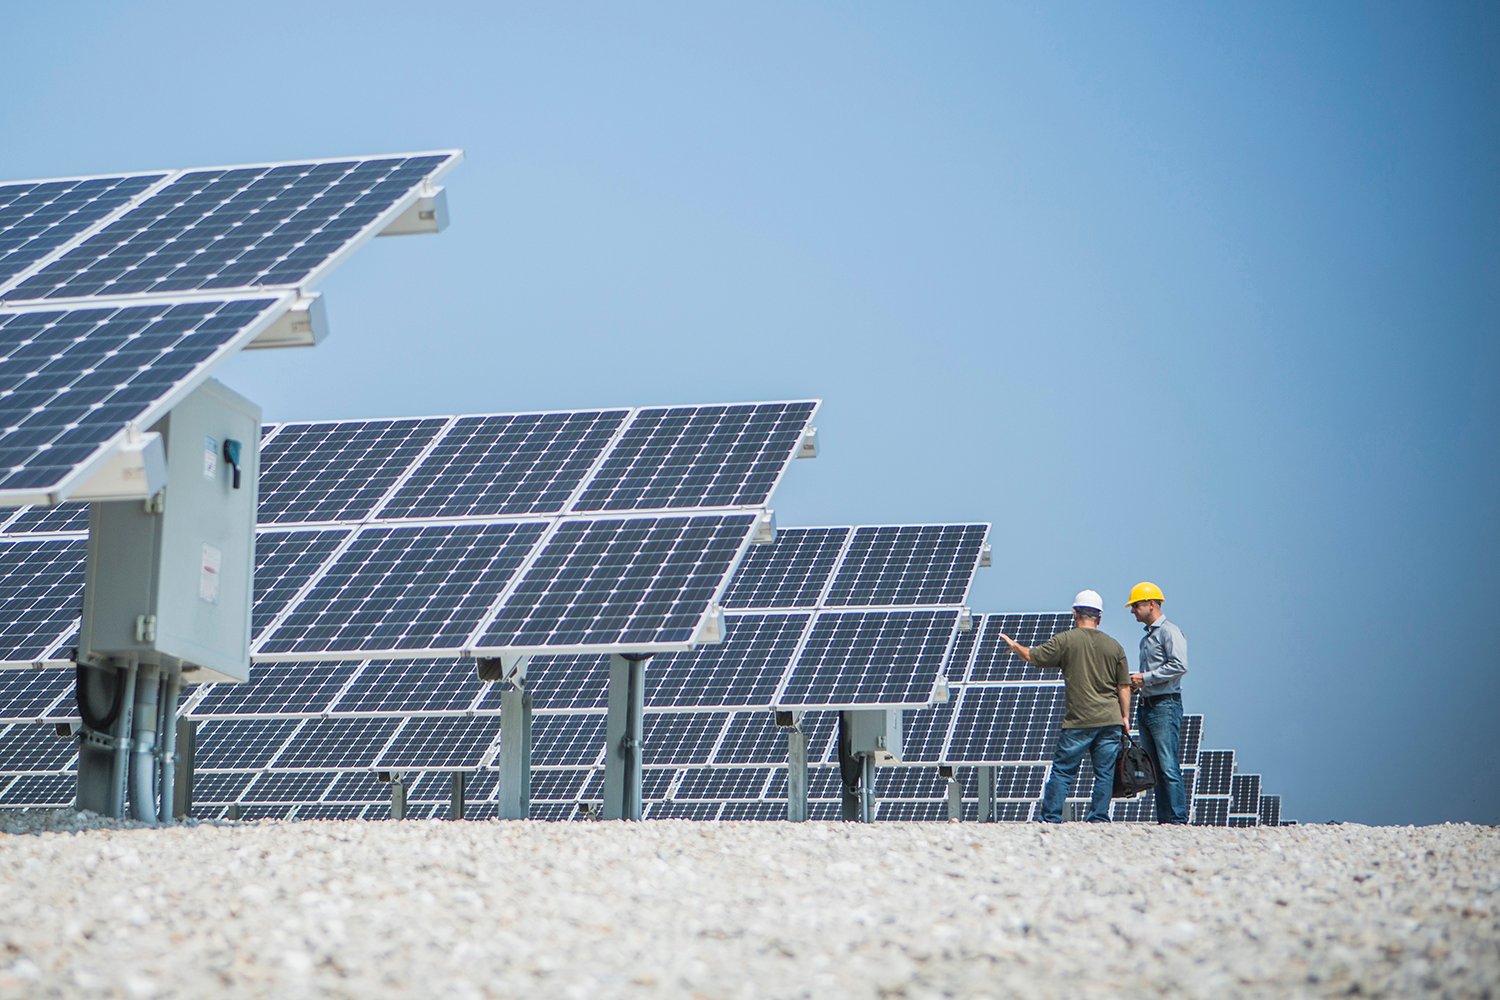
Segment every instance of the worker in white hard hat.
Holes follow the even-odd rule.
[[[1040,820],[1051,823],[1061,822],[1064,803],[1086,752],[1090,754],[1095,776],[1088,817],[1089,822],[1109,822],[1115,767],[1124,734],[1129,732],[1131,686],[1126,655],[1120,644],[1099,629],[1104,604],[1098,592],[1084,589],[1073,600],[1073,627],[1034,647],[1027,647],[1001,632],[1000,637],[1014,653],[1036,667],[1061,669],[1065,686],[1065,714],[1041,803]]]
[[[1142,740],[1156,767],[1155,807],[1157,822],[1165,824],[1188,824],[1187,798],[1181,767],[1181,733],[1183,713],[1180,682],[1187,669],[1187,642],[1180,628],[1165,618],[1162,608],[1165,597],[1160,587],[1150,581],[1142,581],[1133,587],[1128,597],[1128,609],[1144,627],[1139,649],[1138,672],[1131,674],[1132,686],[1141,690],[1139,705],[1139,726]]]

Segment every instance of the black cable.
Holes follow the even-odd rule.
[[[93,715],[87,693],[86,672],[93,669],[76,663],[75,697],[83,723],[90,729],[101,732],[106,731],[114,724],[122,708],[125,684],[118,670],[114,674],[114,687],[111,707],[105,716],[99,717]]]
[[[852,794],[859,791],[862,782],[863,768],[862,761],[852,753],[852,741],[845,713],[840,712],[838,718],[838,744],[840,775],[844,788]]]

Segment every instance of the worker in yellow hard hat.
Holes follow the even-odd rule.
[[[1187,642],[1180,628],[1165,618],[1162,608],[1165,598],[1161,588],[1152,582],[1142,581],[1130,589],[1128,608],[1145,629],[1139,648],[1138,672],[1131,674],[1132,687],[1140,690],[1138,728],[1142,739],[1156,766],[1155,809],[1158,823],[1184,824],[1188,822],[1186,793],[1181,770],[1180,741],[1183,713],[1180,680],[1187,670]]]

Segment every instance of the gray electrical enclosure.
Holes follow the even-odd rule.
[[[899,763],[903,757],[902,711],[898,709],[846,710],[850,741],[850,751],[854,756],[869,755],[878,764]]]
[[[92,504],[78,662],[101,665],[110,660],[160,665],[167,673],[183,670],[187,682],[248,680],[261,411],[259,407],[212,379],[176,406],[155,428],[166,444],[167,488],[148,501],[121,501]]]

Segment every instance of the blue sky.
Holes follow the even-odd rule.
[[[1294,819],[1385,823],[1500,822],[1499,654],[1486,638],[1500,554],[1500,12],[1488,4],[1026,5],[579,5],[257,3],[36,4],[8,11],[0,84],[0,179],[462,147],[468,160],[448,179],[452,226],[437,238],[376,240],[323,284],[333,335],[315,350],[246,355],[223,376],[275,420],[820,397],[822,456],[795,466],[776,503],[781,524],[992,521],[996,566],[979,574],[976,611],[1057,610],[1085,585],[1120,603],[1138,578],[1158,581],[1192,646],[1186,708],[1206,714],[1206,746],[1234,748]],[[1138,626],[1112,604],[1103,623],[1134,653]]]

